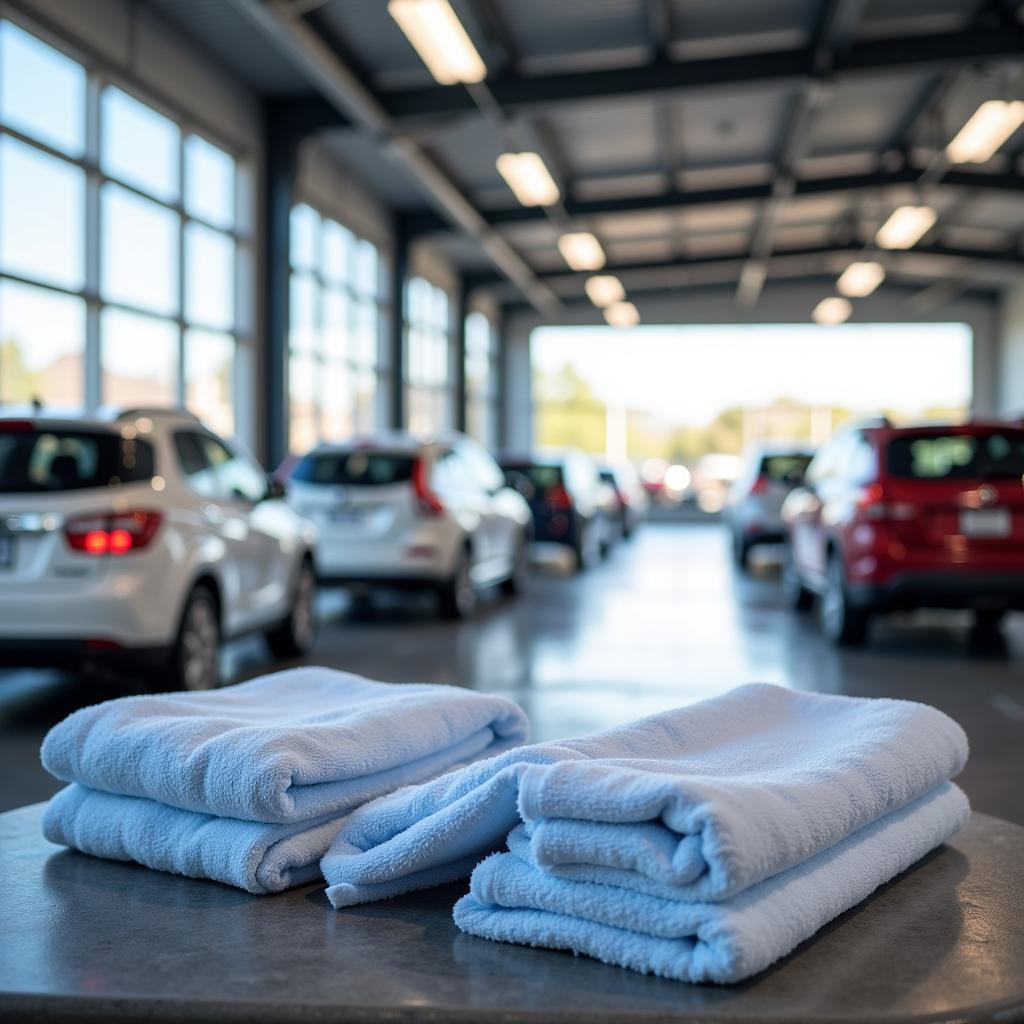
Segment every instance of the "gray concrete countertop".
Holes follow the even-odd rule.
[[[980,814],[951,842],[828,927],[778,965],[748,982],[731,987],[693,986],[647,977],[570,954],[497,944],[460,934],[451,921],[450,906],[466,887],[462,883],[339,912],[331,909],[317,884],[272,897],[257,897],[214,883],[185,879],[131,865],[97,860],[47,844],[40,835],[41,804],[0,815],[0,1018],[22,1021],[352,1022],[356,1024],[467,1022],[687,1022],[987,1021],[1024,1021],[1024,828]]]

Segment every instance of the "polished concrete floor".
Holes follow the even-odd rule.
[[[340,594],[323,595],[321,637],[311,662],[340,667],[379,679],[451,682],[508,695],[521,703],[532,719],[538,740],[595,730],[718,693],[740,683],[757,680],[832,693],[904,697],[933,703],[962,722],[971,740],[971,761],[961,780],[976,809],[1024,823],[1024,616],[1008,622],[1002,643],[979,649],[972,641],[965,616],[937,613],[877,622],[868,648],[837,653],[819,637],[812,616],[796,616],[781,606],[776,568],[767,552],[747,577],[731,568],[724,533],[714,524],[686,525],[649,524],[630,542],[619,547],[606,563],[582,576],[572,576],[553,558],[537,566],[526,598],[512,601],[489,595],[473,621],[457,624],[437,622],[430,600],[406,596],[355,608]],[[45,798],[58,786],[38,766],[37,747],[47,728],[74,708],[111,694],[94,680],[36,672],[0,672],[0,810]],[[247,678],[272,668],[261,642],[251,639],[232,646],[225,659],[229,678]]]

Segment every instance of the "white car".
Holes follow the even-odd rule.
[[[479,589],[499,583],[509,595],[520,591],[527,569],[532,517],[524,497],[506,485],[503,473],[485,449],[468,437],[455,432],[423,441],[406,434],[386,433],[314,449],[290,468],[289,499],[299,512],[316,522],[319,534],[315,565],[322,581],[365,589],[372,587],[425,587],[437,590],[444,615],[457,619],[473,612]]]
[[[804,474],[814,454],[812,448],[798,442],[765,442],[753,446],[745,453],[742,470],[730,488],[722,516],[732,533],[732,548],[735,561],[740,568],[746,568],[750,549],[757,545],[783,542],[785,532],[781,512],[782,504],[791,491],[802,483]]]
[[[283,487],[268,477],[242,448],[211,433],[191,414],[169,410],[135,410],[96,419],[0,419],[0,659],[7,665],[51,665],[99,662],[149,668],[163,685],[176,689],[203,689],[218,685],[220,641],[251,631],[263,631],[275,656],[295,656],[310,650],[315,638],[315,528],[284,501]]]

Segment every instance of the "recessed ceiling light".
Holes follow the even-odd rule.
[[[876,235],[876,244],[887,249],[906,249],[911,247],[934,225],[937,215],[933,209],[927,206],[912,206],[908,205],[897,208],[879,230]]]
[[[636,326],[641,321],[637,308],[632,302],[621,301],[612,304],[604,310],[604,316],[608,324],[614,327],[621,328]]]
[[[596,237],[589,232],[565,233],[558,239],[558,248],[571,269],[578,271],[599,270],[605,263],[605,255]]]
[[[833,326],[845,322],[850,316],[852,312],[852,305],[847,299],[839,297],[828,297],[820,301],[813,311],[812,316],[816,323],[823,326]]]
[[[459,83],[478,83],[486,77],[487,69],[479,53],[447,0],[389,0],[387,7],[389,13],[397,23],[438,83],[444,85]]]
[[[619,279],[612,275],[591,276],[586,282],[585,286],[586,294],[595,306],[603,308],[625,300],[625,291]]]
[[[990,100],[982,103],[949,144],[946,149],[946,156],[952,163],[984,162],[990,159],[1001,147],[1024,123],[1024,101]]]
[[[525,206],[550,206],[559,200],[560,194],[558,187],[539,154],[529,151],[516,153],[504,153],[498,157],[496,167],[520,203]]]
[[[885,278],[885,269],[880,263],[869,261],[851,263],[837,280],[837,288],[841,295],[852,298],[862,298],[871,295]]]

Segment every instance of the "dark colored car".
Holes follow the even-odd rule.
[[[1024,427],[998,422],[896,428],[882,421],[843,430],[821,448],[807,469],[804,485],[791,492],[781,511],[787,532],[783,573],[783,589],[793,607],[807,607],[816,595],[823,632],[838,645],[862,643],[872,614],[923,607],[971,609],[980,630],[995,630],[1006,611],[1024,608]]]
[[[629,538],[645,517],[649,504],[649,497],[635,469],[628,463],[600,464],[599,471],[601,479],[610,488],[611,502],[611,513],[619,534],[623,538]]]
[[[497,457],[508,483],[522,494],[529,504],[534,520],[534,542],[552,543],[569,547],[575,555],[577,568],[585,568],[595,563],[609,548],[612,537],[608,486],[601,480],[596,463],[583,453],[569,451],[550,454],[540,453],[524,456],[507,455]]]

